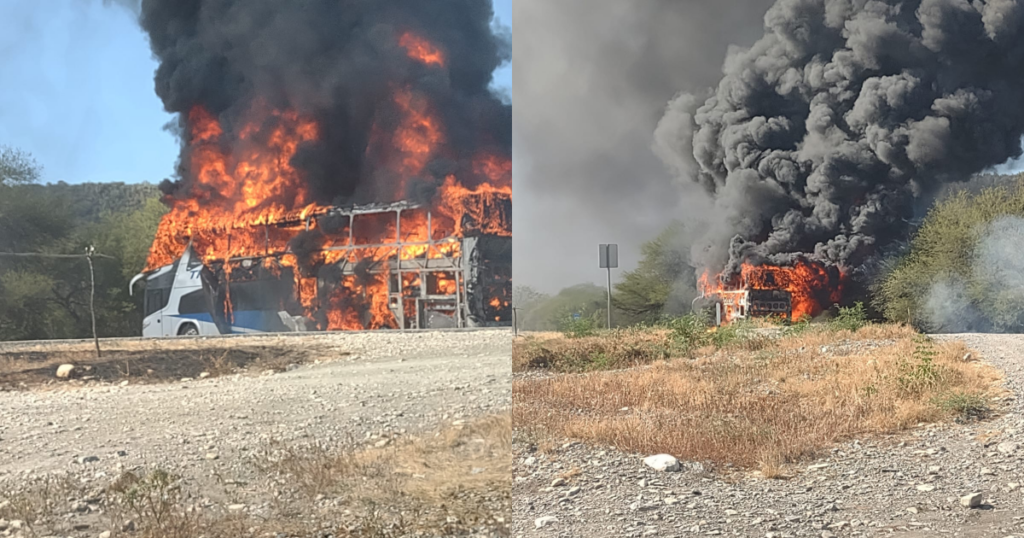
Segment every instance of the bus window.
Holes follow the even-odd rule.
[[[178,313],[187,315],[208,313],[209,309],[205,292],[201,289],[182,296],[178,308]]]
[[[144,305],[145,315],[148,316],[163,309],[167,306],[167,302],[169,295],[165,289],[159,288],[147,289],[144,298]]]

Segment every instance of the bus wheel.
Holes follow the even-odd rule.
[[[190,323],[186,323],[179,329],[178,334],[180,336],[197,336],[200,334],[198,328],[194,324]]]

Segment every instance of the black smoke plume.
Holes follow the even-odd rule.
[[[716,217],[707,223],[692,251],[694,261],[706,268],[732,275],[743,261],[789,263],[801,255],[855,271],[870,264],[886,246],[907,236],[909,223],[929,195],[945,185],[1021,155],[1020,139],[1024,130],[1023,9],[1015,0],[779,0],[765,16],[765,36],[750,48],[729,56],[716,91],[704,101],[685,94],[673,102],[657,131],[659,154],[681,176],[690,178],[713,195]]]
[[[654,131],[667,103],[680,91],[698,91],[716,83],[721,76],[721,66],[730,45],[752,45],[762,34],[763,16],[774,0],[514,0],[512,6],[516,35],[514,77],[516,223],[514,238],[516,283],[551,292],[592,279],[604,286],[605,274],[597,267],[596,252],[599,243],[619,243],[622,270],[632,270],[642,255],[640,244],[654,237],[682,215],[702,212],[703,203],[680,195],[679,185],[651,149]],[[700,190],[694,185],[686,185],[686,195]],[[688,246],[672,245],[688,252]]]
[[[277,110],[291,110],[318,121],[320,139],[300,147],[291,164],[304,173],[316,202],[333,203],[388,201],[405,195],[397,190],[398,181],[368,148],[375,127],[390,134],[403,116],[393,97],[396,90],[406,89],[428,99],[444,129],[445,166],[427,166],[421,181],[442,181],[431,170],[456,170],[467,187],[485,178],[474,176],[472,159],[484,152],[511,159],[511,108],[488,89],[495,69],[510,59],[511,45],[506,33],[492,31],[493,7],[487,0],[449,0],[442,2],[410,0],[142,0],[140,20],[160,64],[155,77],[156,91],[168,111],[179,115],[184,140],[177,181],[167,189],[183,194],[194,180],[188,157],[189,112],[199,105],[218,118],[228,141],[244,124],[244,116],[254,103],[265,103]],[[407,31],[428,41],[444,54],[444,66],[427,64],[411,59],[399,40]]]

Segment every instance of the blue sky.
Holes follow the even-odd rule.
[[[178,150],[176,140],[162,128],[172,120],[153,90],[153,74],[157,65],[151,55],[146,37],[126,9],[104,7],[102,0],[7,1],[0,4],[0,143],[29,151],[44,168],[43,182],[158,182],[172,174]],[[498,21],[511,27],[511,0],[494,0]],[[511,88],[511,67],[506,67],[495,74],[495,85]]]

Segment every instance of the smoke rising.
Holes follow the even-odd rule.
[[[275,110],[288,110],[316,120],[320,137],[300,146],[291,164],[303,172],[315,201],[326,203],[386,201],[406,196],[397,173],[381,164],[392,156],[367,151],[375,132],[393,133],[405,113],[395,91],[408,91],[412,108],[423,97],[444,127],[446,153],[443,162],[429,163],[418,180],[437,184],[454,170],[468,187],[487,179],[473,170],[472,160],[486,154],[511,159],[511,107],[488,89],[494,69],[511,59],[511,42],[492,33],[492,2],[473,0],[426,2],[414,0],[305,0],[294,2],[271,0],[141,0],[140,21],[160,62],[155,79],[156,91],[169,112],[179,113],[181,133],[190,133],[190,112],[200,106],[218,119],[227,140],[238,140],[253,107],[267,106]],[[424,62],[411,59],[402,37],[409,32],[439,50],[443,61]],[[189,141],[185,135],[177,182],[163,186],[167,192],[184,193],[196,182],[189,165]],[[272,133],[276,116],[270,116],[260,132]]]
[[[1021,63],[1024,47],[1019,39],[1024,13],[1017,1],[916,0],[779,0],[765,15],[765,35],[750,48],[730,53],[715,92],[705,100],[682,94],[670,106],[658,128],[658,153],[670,168],[714,197],[713,217],[692,248],[694,264],[732,275],[744,261],[786,264],[802,254],[856,271],[876,258],[883,248],[907,236],[908,224],[922,200],[942,186],[1020,156],[1024,120]],[[966,292],[949,285],[935,288],[936,305]]]
[[[620,244],[620,265],[629,270],[640,257],[640,243],[659,234],[671,221],[701,212],[702,192],[675,181],[651,150],[654,130],[667,104],[679,91],[701,91],[721,78],[721,65],[730,44],[752,44],[762,33],[762,18],[772,0],[514,0],[513,13],[517,35],[514,77],[516,225],[514,236],[516,282],[552,292],[588,279],[603,283],[603,274],[597,266],[597,244],[611,242]]]
[[[1006,216],[993,221],[980,235],[975,254],[971,278],[945,278],[932,285],[924,306],[925,320],[933,331],[958,333],[962,332],[1019,331],[1024,329],[1024,254],[1020,251],[1024,241],[1024,219],[1014,216]]]

